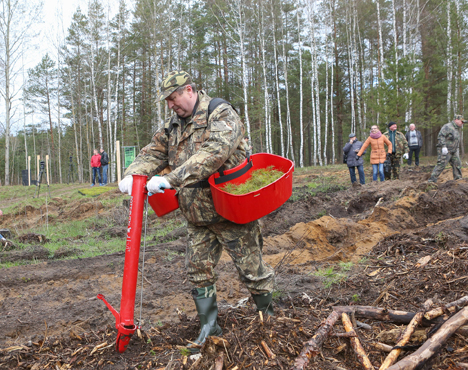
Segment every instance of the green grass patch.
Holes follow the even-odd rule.
[[[322,281],[325,289],[327,289],[331,287],[336,284],[339,284],[347,280],[348,275],[347,273],[351,270],[353,266],[353,262],[341,262],[336,266],[331,266],[324,268],[322,268],[315,272],[314,275],[323,278]]]
[[[284,173],[284,172],[274,169],[274,166],[268,166],[267,168],[261,169],[256,170],[252,172],[251,178],[242,184],[235,184],[229,183],[220,188],[224,191],[234,195],[241,195],[249,193],[260,189],[272,183],[280,178]]]
[[[114,188],[105,187],[96,186],[87,188],[80,189],[78,190],[79,194],[92,197],[95,197],[99,195],[109,191],[113,189]]]

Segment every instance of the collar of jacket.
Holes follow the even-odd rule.
[[[453,124],[453,125],[455,129],[460,129],[460,127],[456,124],[454,120],[450,122]]]

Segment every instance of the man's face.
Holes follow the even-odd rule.
[[[352,141],[355,141],[356,140],[356,136],[353,137],[349,139]]]
[[[395,124],[389,127],[391,128],[388,128],[392,131],[395,131],[397,129],[397,125]]]
[[[181,95],[176,91],[169,96],[165,99],[167,102],[168,108],[173,110],[179,117],[185,118],[191,115],[194,107],[193,92],[190,86],[186,86]]]
[[[101,153],[105,152],[104,151],[101,147],[100,152]]]
[[[458,119],[456,119],[454,120],[455,124],[459,127],[462,127],[463,125],[463,121]]]
[[[415,126],[416,125],[412,124],[409,126],[410,130],[410,131],[414,131],[415,130]]]

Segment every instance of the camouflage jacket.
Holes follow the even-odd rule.
[[[404,134],[398,131],[395,131],[395,149],[394,153],[396,157],[400,157],[404,154],[409,152],[409,150],[408,143]],[[389,133],[388,129],[383,135],[387,137],[390,141]]]
[[[446,147],[450,152],[454,152],[458,149],[459,145],[460,135],[460,129],[453,121],[444,125],[439,132],[438,136],[438,140],[437,147]]]
[[[187,188],[187,186],[207,178],[221,168],[228,169],[235,167],[244,161],[246,157],[246,144],[244,140],[244,125],[237,113],[230,105],[223,103],[214,110],[208,119],[208,105],[212,99],[203,91],[198,91],[199,102],[194,115],[186,119],[186,125],[176,114],[166,121],[165,126],[155,133],[150,144],[143,148],[130,166],[126,170],[125,175],[142,174],[151,177],[160,172],[169,165],[171,170],[170,174],[165,175],[167,180],[178,192],[180,209],[188,221],[198,226],[206,225],[225,220],[215,211],[210,188]]]

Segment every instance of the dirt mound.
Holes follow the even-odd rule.
[[[60,217],[64,217],[67,219],[79,220],[91,217],[92,216],[98,216],[100,210],[104,209],[102,202],[97,201],[95,202],[86,202],[80,203],[73,207],[69,210],[63,211],[59,214]]]
[[[42,246],[38,245],[36,246],[31,246],[19,251],[13,250],[15,251],[8,251],[0,253],[0,260],[2,263],[9,262],[15,262],[25,260],[25,261],[42,260],[49,258],[49,250]]]
[[[75,248],[61,247],[54,252],[53,258],[56,259],[58,259],[73,256],[77,256],[83,253],[83,251],[79,249]]]
[[[37,243],[41,243],[43,244],[47,242],[48,240],[44,235],[40,234],[31,233],[27,233],[18,237],[18,240],[22,243],[30,243],[28,244]]]

